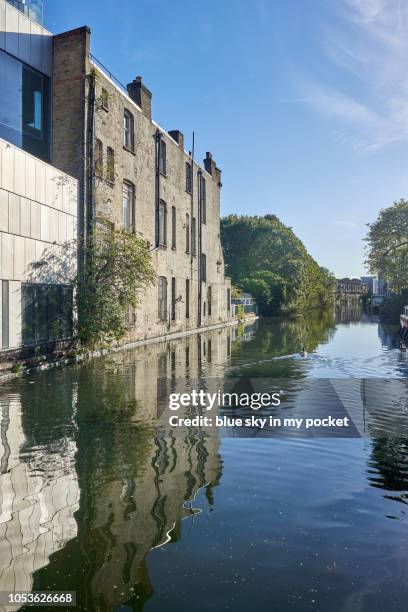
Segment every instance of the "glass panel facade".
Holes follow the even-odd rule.
[[[23,344],[43,342],[73,337],[73,300],[72,287],[63,285],[32,284],[24,283],[22,287],[22,328]]]
[[[50,155],[49,146],[49,126],[50,122],[49,109],[49,78],[30,68],[20,61],[0,50],[0,137],[45,160],[49,160]]]
[[[12,5],[31,19],[42,25],[43,25],[43,0],[7,0],[8,3]]]
[[[22,146],[22,113],[21,102],[22,80],[22,63],[0,50],[0,80],[1,84],[0,93],[0,136],[6,140],[20,147]]]

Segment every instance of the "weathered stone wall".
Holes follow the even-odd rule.
[[[87,94],[87,61],[89,50],[90,32],[89,28],[83,27],[53,37],[53,69],[52,130],[52,164],[58,168],[78,179],[79,214],[78,218],[80,235],[84,232],[85,222],[84,216],[85,212],[84,200],[85,196]]]
[[[83,187],[82,207],[85,211],[87,201],[86,158],[82,166],[78,161],[86,155],[91,130],[87,129],[89,94],[89,78],[83,71],[95,76],[95,110],[93,122],[93,145],[99,139],[103,148],[103,164],[94,172],[93,191],[94,220],[108,220],[118,227],[122,227],[123,203],[123,181],[130,181],[135,187],[135,231],[149,241],[153,263],[158,276],[166,276],[168,304],[167,321],[160,321],[158,315],[158,286],[149,288],[142,297],[134,325],[129,327],[126,341],[144,339],[218,323],[229,320],[231,314],[227,307],[227,289],[230,285],[224,274],[224,265],[220,240],[220,173],[212,163],[212,175],[194,163],[194,184],[193,215],[197,221],[196,242],[199,246],[198,173],[202,172],[206,182],[206,194],[207,220],[202,226],[202,251],[207,257],[207,282],[202,284],[202,314],[199,322],[199,252],[193,257],[186,250],[186,214],[191,215],[191,196],[186,191],[186,162],[191,161],[184,149],[182,136],[177,142],[151,119],[150,94],[138,78],[131,84],[128,95],[108,76],[89,59],[89,29],[83,28],[63,34],[54,39],[54,106],[55,110],[54,163],[78,177]],[[156,247],[156,134],[158,129],[166,145],[167,159],[166,175],[160,175],[160,198],[167,203],[167,246]],[[125,148],[123,142],[123,121],[125,108],[134,117],[134,152]],[[176,277],[176,318],[171,321],[171,280]],[[108,180],[107,147],[114,151],[114,181]],[[176,207],[176,247],[172,248],[172,206]],[[186,319],[186,279],[190,279],[190,317]],[[211,315],[208,314],[208,289],[211,285],[212,304]],[[134,100],[144,106],[142,110]]]

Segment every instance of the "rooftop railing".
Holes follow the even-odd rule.
[[[128,96],[129,94],[127,88],[118,78],[114,76],[108,68],[92,54],[89,52],[89,57],[90,61],[106,75],[111,81],[115,83],[118,88],[121,89],[124,94]]]

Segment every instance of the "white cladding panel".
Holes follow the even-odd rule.
[[[52,34],[40,25],[30,19],[5,0],[0,0],[0,49],[4,50],[48,76],[51,76],[52,70]]]
[[[71,279],[65,271],[58,276],[57,272],[41,267],[38,277],[32,264],[41,259],[43,254],[53,252],[65,255],[63,243],[76,238],[78,181],[0,138],[0,280],[9,280],[9,348],[15,348],[21,345],[21,283],[25,281],[48,283],[70,283]]]

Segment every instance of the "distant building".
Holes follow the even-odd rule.
[[[362,282],[367,285],[368,289],[368,293],[371,295],[388,295],[388,287],[386,281],[380,277],[376,276],[366,276],[361,278]]]
[[[355,278],[345,278],[341,279],[336,279],[336,292],[344,294],[358,294],[363,295],[367,293],[368,289],[367,284],[363,283],[361,279]]]
[[[373,285],[374,277],[372,276],[362,276],[361,278],[361,282],[366,285],[368,294],[372,294],[373,292]]]
[[[387,295],[389,294],[388,285],[386,281],[383,278],[379,277],[378,280],[378,286],[377,291],[378,295]]]
[[[236,306],[243,305],[245,314],[251,314],[258,315],[258,307],[255,299],[251,294],[247,292],[243,292],[240,296],[232,298],[231,302],[234,307],[234,312],[236,312]]]

